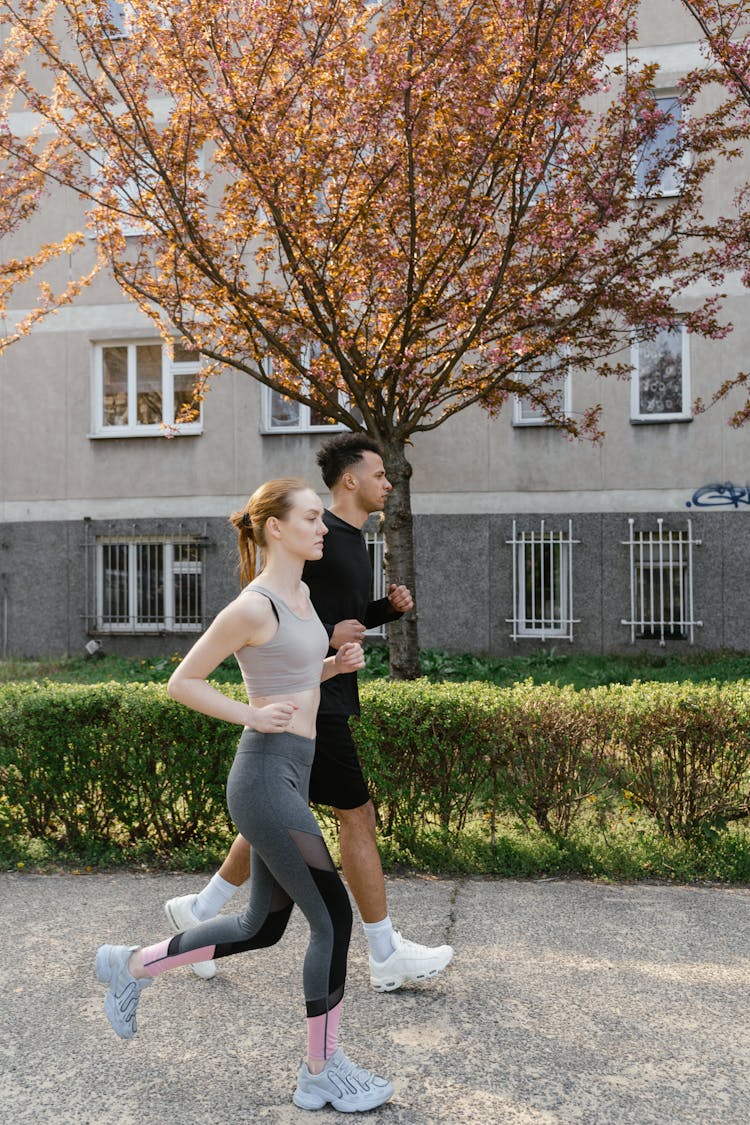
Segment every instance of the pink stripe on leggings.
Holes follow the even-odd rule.
[[[215,951],[215,945],[208,946],[175,955],[169,956],[168,951],[171,938],[142,949],[143,967],[150,977],[155,977],[166,971],[176,967],[207,961],[213,958]]]
[[[341,1000],[333,1009],[319,1016],[307,1018],[308,1058],[315,1060],[325,1060],[331,1057],[338,1048],[339,1026],[343,1004]]]

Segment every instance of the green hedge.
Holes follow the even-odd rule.
[[[172,703],[163,685],[106,683],[92,686],[45,683],[3,685],[0,689],[0,824],[4,831],[57,839],[73,847],[84,838],[128,845],[146,839],[158,850],[167,850],[201,836],[211,839],[226,835],[228,827],[225,797],[225,779],[236,739],[236,729]]]
[[[479,818],[490,834],[497,815],[510,812],[519,822],[562,840],[594,799],[601,810],[622,801],[648,815],[665,837],[692,840],[750,815],[750,692],[747,684],[637,684],[584,691],[526,683],[503,689],[484,683],[432,683],[422,680],[409,683],[373,682],[362,684],[362,716],[351,725],[379,813],[383,834],[407,839],[422,827],[436,826],[454,835]],[[0,685],[0,828],[5,838],[40,838],[67,848],[94,841],[126,848],[144,843],[164,856],[173,848],[225,841],[233,832],[225,808],[225,781],[238,737],[238,728],[194,713],[170,700],[163,684],[95,684],[27,683]],[[241,686],[224,686],[222,690],[241,698]]]

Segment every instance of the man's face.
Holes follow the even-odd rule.
[[[393,488],[386,476],[382,459],[380,455],[368,450],[364,452],[360,460],[347,471],[356,479],[358,487],[358,499],[363,509],[368,513],[379,512],[384,509],[386,497]]]

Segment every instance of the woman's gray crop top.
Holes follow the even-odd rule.
[[[290,694],[319,687],[323,662],[329,649],[329,640],[325,629],[311,604],[311,617],[304,619],[299,617],[275,594],[263,586],[251,584],[244,589],[261,593],[272,603],[278,622],[278,627],[274,635],[267,642],[257,645],[247,645],[235,653],[249,697]]]

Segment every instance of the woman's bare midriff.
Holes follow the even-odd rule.
[[[284,730],[289,733],[314,740],[316,736],[316,720],[320,697],[320,689],[316,687],[307,691],[279,695],[257,696],[251,698],[249,702],[252,707],[261,708],[274,703],[289,702],[296,704],[297,709],[293,714],[289,724]]]

